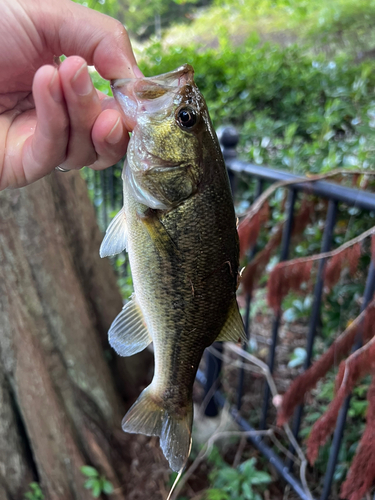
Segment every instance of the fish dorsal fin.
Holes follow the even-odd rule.
[[[145,349],[152,341],[152,339],[145,324],[142,312],[136,300],[135,294],[133,294],[130,299],[125,305],[119,315],[117,316],[112,324],[108,333],[110,346],[121,356],[130,356]]]
[[[239,338],[243,342],[247,342],[247,340],[242,319],[237,302],[235,297],[231,304],[226,321],[216,341],[227,341],[238,342]]]
[[[112,221],[107,229],[106,233],[100,248],[100,257],[105,257],[114,255],[118,254],[127,248],[127,231],[126,218],[124,208],[122,208]]]

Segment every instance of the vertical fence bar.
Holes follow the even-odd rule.
[[[332,444],[331,446],[329,460],[327,465],[327,469],[324,480],[324,484],[322,494],[320,500],[327,500],[329,497],[330,491],[340,449],[345,424],[350,402],[350,395],[346,399],[344,404],[340,411],[337,421]],[[361,311],[365,309],[371,300],[373,296],[375,288],[375,269],[374,264],[371,260],[371,262],[367,278]],[[354,351],[360,348],[362,344],[361,338],[358,338],[353,350]]]
[[[250,320],[251,298],[251,294],[246,294],[246,298],[245,319],[244,324],[246,336],[248,341],[250,338]],[[244,376],[244,366],[242,365],[239,371],[239,378],[237,392],[237,409],[241,410],[243,392]],[[260,196],[263,190],[263,180],[258,178],[255,192],[254,201]],[[256,243],[250,253],[250,261],[253,259],[256,253]],[[242,348],[246,350],[246,344],[243,344]]]
[[[205,406],[204,414],[209,417],[214,417],[218,415],[218,407],[215,398],[215,391],[219,388],[220,382],[219,378],[222,366],[222,362],[221,358],[217,357],[207,350],[205,351],[206,371],[206,382],[204,387],[206,408]],[[223,342],[215,342],[213,345],[214,348],[221,353],[223,352]]]
[[[295,203],[297,195],[297,191],[294,189],[289,189],[287,217],[283,230],[281,249],[280,261],[284,261],[288,259],[289,249],[293,226],[293,216]],[[271,345],[269,353],[268,365],[271,373],[273,372],[274,366],[279,326],[280,324],[281,314],[278,313],[273,323]],[[266,382],[264,393],[262,413],[260,427],[261,430],[266,429],[266,423],[269,405],[270,389]]]
[[[304,372],[310,366],[314,341],[320,317],[321,304],[324,281],[324,276],[325,260],[321,260],[319,264],[314,291],[314,297],[307,338],[306,351],[306,358],[304,364]],[[321,247],[321,253],[328,252],[331,248],[333,233],[337,212],[337,202],[330,200],[327,215]],[[303,405],[299,405],[296,411],[293,426],[293,433],[296,438],[298,437],[303,411]],[[292,466],[292,460],[288,458],[288,468]],[[293,453],[293,447],[289,450]]]

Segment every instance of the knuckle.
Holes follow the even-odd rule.
[[[124,41],[124,37],[127,41],[129,39],[127,31],[124,26],[121,22],[117,20],[113,20],[113,35],[117,41],[118,40],[120,43]]]
[[[126,30],[124,26],[119,20],[113,19],[113,33],[115,37],[122,37],[127,34]]]

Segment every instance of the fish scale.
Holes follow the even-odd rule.
[[[186,464],[191,445],[191,431],[193,416],[192,393],[194,380],[204,349],[216,340],[231,340],[246,339],[235,296],[238,278],[239,248],[234,209],[225,164],[203,98],[194,83],[192,67],[186,65],[175,71],[158,77],[114,82],[114,95],[124,111],[135,123],[123,172],[124,190],[124,207],[108,229],[101,248],[101,256],[112,255],[127,247],[135,293],[114,322],[109,333],[110,342],[120,355],[134,354],[154,341],[155,369],[152,383],[143,392],[125,416],[122,425],[125,431],[160,436],[161,447],[173,470],[181,471]]]

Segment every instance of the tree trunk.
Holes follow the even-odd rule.
[[[91,493],[83,487],[85,479],[79,470],[82,465],[91,464],[115,486],[115,493],[110,497],[119,500],[125,497],[121,491],[121,456],[126,456],[114,436],[121,428],[121,420],[127,404],[146,382],[150,358],[147,352],[127,359],[117,358],[107,344],[107,331],[112,321],[121,309],[122,301],[110,262],[99,258],[98,251],[102,237],[96,223],[94,211],[87,194],[86,185],[78,173],[54,174],[26,188],[0,193],[0,483],[0,499],[21,500],[31,481],[38,480],[47,499],[92,499]]]

